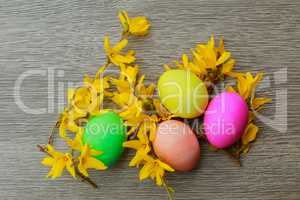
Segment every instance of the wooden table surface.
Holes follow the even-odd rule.
[[[300,200],[300,97],[299,93],[300,79],[300,2],[293,0],[275,0],[253,1],[231,0],[194,0],[190,1],[152,0],[103,0],[73,0],[0,0],[0,154],[0,200],[17,199],[27,200],[44,199],[77,200],[106,199],[166,199],[168,195],[161,189],[156,187],[151,181],[139,182],[137,178],[137,169],[127,167],[132,154],[127,152],[118,165],[105,172],[92,172],[91,175],[101,188],[93,190],[89,185],[73,180],[67,176],[54,181],[44,179],[48,169],[40,165],[40,161],[44,155],[36,150],[36,144],[45,142],[50,128],[56,119],[62,104],[61,93],[65,91],[69,82],[79,83],[84,73],[93,74],[104,61],[103,47],[103,36],[108,33],[115,42],[118,38],[120,28],[117,16],[118,9],[125,9],[132,15],[142,14],[150,18],[152,25],[151,33],[147,38],[130,40],[130,47],[137,50],[139,58],[142,58],[141,69],[147,76],[147,80],[155,81],[163,70],[162,65],[186,52],[197,43],[207,41],[212,32],[218,40],[222,34],[225,38],[225,44],[237,61],[237,70],[252,71],[265,70],[266,78],[259,91],[259,95],[274,98],[273,102],[267,106],[262,113],[264,119],[259,121],[260,134],[250,153],[242,159],[243,167],[239,168],[225,154],[209,152],[206,145],[202,149],[202,157],[199,167],[192,172],[171,174],[167,179],[176,191],[175,199],[207,199],[211,200],[236,199],[273,199]],[[50,101],[50,109],[42,114],[27,114],[19,105],[15,94],[17,81],[29,74],[20,87],[20,99],[28,108],[47,108]],[[47,76],[53,72],[56,76],[52,85]],[[43,74],[29,75],[37,70]],[[62,91],[58,89],[63,83],[64,87]],[[54,110],[50,110],[52,99]],[[48,85],[51,93],[48,99]]]

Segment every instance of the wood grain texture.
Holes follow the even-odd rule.
[[[269,81],[258,92],[263,96],[273,97],[274,101],[265,108],[263,115],[268,118],[281,117],[279,121],[272,121],[267,124],[259,122],[260,134],[258,139],[248,156],[243,159],[243,168],[237,168],[231,160],[223,154],[208,152],[206,147],[202,147],[202,157],[199,168],[189,173],[179,173],[168,175],[168,182],[176,189],[175,199],[258,199],[277,199],[300,200],[300,103],[299,99],[300,75],[300,2],[292,0],[249,1],[235,0],[193,0],[189,1],[153,0],[149,1],[143,0],[90,0],[86,1],[78,0],[14,0],[8,1],[0,0],[0,150],[0,199],[6,200],[19,199],[25,200],[46,199],[76,200],[109,199],[166,199],[167,196],[163,190],[156,187],[149,181],[141,183],[137,180],[137,170],[126,167],[132,154],[127,153],[119,164],[112,169],[104,172],[93,172],[91,175],[101,188],[96,190],[85,184],[72,180],[67,176],[55,181],[45,180],[46,169],[39,164],[43,154],[36,151],[36,144],[45,142],[49,130],[58,115],[58,84],[71,82],[79,83],[84,73],[94,73],[105,59],[102,48],[104,34],[109,33],[114,41],[118,40],[119,24],[116,16],[119,9],[126,9],[133,15],[142,14],[148,16],[152,23],[151,34],[146,38],[130,41],[130,47],[137,50],[142,70],[146,74],[149,81],[155,81],[163,70],[161,65],[174,59],[194,46],[197,42],[206,41],[212,32],[218,39],[221,34],[225,37],[227,47],[236,59],[238,70],[253,71],[264,70]],[[64,71],[64,77],[55,77],[54,112],[42,114],[27,114],[16,105],[14,97],[15,82],[22,73],[32,69]],[[47,92],[48,85],[47,77],[33,76],[24,81],[21,90],[22,101],[29,107],[44,107],[48,105]],[[287,90],[288,120],[284,121],[284,114],[276,109],[281,106],[277,92]],[[287,80],[276,78],[275,73],[282,69],[287,69]],[[277,131],[287,127],[287,130]]]

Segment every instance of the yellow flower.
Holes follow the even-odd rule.
[[[209,69],[216,70],[217,66],[218,66],[224,63],[229,59],[231,55],[230,52],[224,50],[217,52],[217,48],[216,50],[215,45],[214,37],[213,34],[210,39],[207,44],[208,45],[200,44],[196,46],[196,50],[194,54],[194,57],[196,54],[198,58],[196,59],[201,60],[202,60],[201,66],[206,67],[204,68]],[[217,54],[220,53],[220,55]]]
[[[119,114],[124,120],[127,126],[136,127],[143,121],[146,116],[146,115],[143,114],[143,105],[142,101],[135,97],[133,94],[129,93],[114,93],[114,95],[111,100],[121,107],[121,111],[120,109]],[[133,129],[129,132],[133,132],[134,131]]]
[[[61,115],[59,122],[59,133],[62,138],[67,138],[67,130],[74,133],[78,132],[81,127],[78,125],[78,121],[86,117],[87,115],[87,113],[82,113],[78,112],[75,110],[71,110],[65,109],[65,110]]]
[[[143,108],[143,103],[139,100],[136,99],[138,98],[134,98],[134,100],[129,103],[131,104],[123,107],[123,111],[120,112],[119,115],[126,120],[128,120],[132,118],[138,117],[142,114]]]
[[[109,84],[108,82],[110,77],[102,77],[99,71],[96,75],[95,79],[92,78],[87,75],[84,76],[83,82],[83,86],[80,87],[75,90],[73,94],[73,98],[71,99],[70,103],[73,107],[73,108],[78,110],[78,112],[86,112],[92,115],[98,114],[99,110],[100,111],[104,96],[104,94],[105,90],[109,88]]]
[[[193,62],[190,62],[188,56],[185,54],[182,55],[182,65],[180,62],[176,62],[176,64],[177,68],[181,69],[185,69],[190,70],[194,73],[200,77],[207,74],[207,70],[205,69],[205,65],[203,59],[202,61],[198,54],[196,54],[193,50],[192,52],[194,56]]]
[[[150,115],[152,116],[148,116],[148,118],[144,121],[143,125],[144,123],[145,129],[148,133],[149,131],[149,138],[152,143],[154,141],[157,128],[157,123],[159,120],[157,116],[158,115]]]
[[[74,139],[68,138],[66,138],[68,146],[74,150],[80,151],[83,145],[82,141],[82,137],[85,129],[82,127],[78,129],[78,131],[75,136]]]
[[[255,141],[258,132],[258,128],[253,122],[255,118],[255,112],[261,111],[263,104],[271,102],[271,99],[267,98],[257,98],[255,97],[255,93],[256,87],[259,81],[261,81],[263,77],[263,73],[257,73],[255,77],[250,72],[244,73],[231,72],[230,76],[234,76],[237,80],[237,91],[245,100],[248,103],[249,107],[249,111],[248,124],[242,136],[241,141],[242,146],[238,149],[238,153],[242,153],[245,154],[249,152],[251,145],[252,142]],[[236,92],[236,90],[231,86],[227,86],[226,91]]]
[[[249,111],[248,114],[248,124],[254,121],[255,117],[254,113],[251,111]]]
[[[127,67],[122,69],[121,72],[126,78],[130,85],[133,86],[136,84],[137,77],[139,70],[139,69],[138,65],[134,65],[133,67],[131,66],[127,66]]]
[[[124,33],[129,33],[133,35],[139,36],[143,36],[147,34],[148,34],[150,28],[150,24],[146,17],[142,16],[139,16],[131,18],[128,15],[126,11],[120,11],[119,13],[119,17],[121,24],[122,24]]]
[[[252,123],[249,123],[246,128],[242,136],[242,144],[245,145],[246,145],[251,142],[255,140],[256,138],[257,133],[258,131],[258,127]]]
[[[238,92],[246,101],[250,100],[251,95],[254,94],[257,84],[263,77],[263,73],[258,73],[254,78],[250,72],[245,73],[247,74],[243,74],[237,77],[237,84]]]
[[[135,52],[131,50],[124,54],[125,53],[121,53],[122,49],[124,49],[127,45],[128,41],[127,39],[123,39],[111,48],[109,38],[108,36],[105,36],[104,43],[104,47],[107,57],[109,60],[111,62],[116,65],[121,67],[126,64],[130,64],[134,62],[136,58],[134,57]]]
[[[83,86],[79,87],[75,89],[68,89],[68,93],[67,97],[68,101],[68,106],[61,115],[59,122],[59,133],[62,138],[67,138],[67,130],[74,133],[78,132],[81,127],[79,123],[87,121],[87,116],[91,116],[100,114],[104,112],[101,108],[106,90],[110,87],[108,81],[110,77],[104,76],[103,78],[102,74],[105,68],[105,65],[99,69],[94,79],[85,74],[83,82]]]
[[[139,175],[139,179],[142,180],[149,178],[156,181],[156,183],[158,186],[162,186],[164,182],[163,180],[165,173],[165,171],[174,172],[175,170],[165,163],[159,160],[160,159],[155,159],[150,156],[147,156],[146,158],[146,162],[140,171]]]
[[[131,148],[136,150],[136,153],[132,160],[130,161],[129,166],[131,167],[135,166],[139,166],[144,160],[146,155],[148,154],[151,149],[148,137],[145,131],[144,132],[144,128],[140,128],[137,136],[138,138],[138,140],[133,140],[127,141],[123,143],[123,146],[127,148]]]
[[[96,98],[96,93],[92,91],[91,91],[89,87],[82,86],[82,87],[77,88],[74,93],[73,100],[71,104],[72,104],[72,106],[80,112],[88,112],[89,109],[91,105],[92,101],[92,99]]]
[[[93,78],[87,75],[84,76],[83,82],[83,86],[87,88],[98,95],[103,94],[106,88],[107,89],[108,89],[110,85],[109,86],[109,82],[108,82],[110,78],[109,76],[105,76],[100,73],[101,71],[101,67],[100,69],[95,76],[95,78]]]
[[[208,73],[206,68],[206,64],[200,56],[200,55],[193,50],[191,50],[193,57],[193,61],[190,65],[192,71],[201,78],[202,78]]]
[[[246,74],[242,73],[235,73],[237,80],[237,91],[249,104],[254,111],[259,111],[261,110],[263,105],[272,101],[270,98],[256,98],[255,96],[255,92],[258,82],[262,80],[263,76],[263,73],[258,73],[254,78],[251,73],[247,72]],[[226,91],[236,92],[234,88],[231,86],[227,86]]]
[[[188,55],[184,54],[182,56],[181,61],[175,61],[175,66],[180,69],[190,70],[194,73],[201,79],[209,83],[213,83],[223,78],[225,76],[223,75],[232,76],[236,75],[232,71],[235,64],[235,60],[231,58],[231,52],[224,50],[224,41],[222,37],[220,41],[219,47],[215,47],[215,42],[213,34],[209,41],[205,44],[198,44],[194,50],[191,50],[192,55],[192,59],[189,59]],[[166,64],[164,66],[165,70],[169,70],[172,68]]]
[[[259,111],[261,110],[263,105],[272,101],[272,99],[268,98],[254,98],[252,102],[252,107],[255,111]]]
[[[226,52],[224,46],[224,39],[225,38],[221,37],[219,45],[219,47],[215,48],[218,56],[222,56],[219,58],[219,62],[226,60],[228,61],[223,62],[221,72],[222,74],[227,75],[230,73],[232,73],[233,68],[235,64],[235,60],[231,58],[229,58],[230,56],[230,52]]]
[[[134,117],[133,115],[128,115],[125,121],[125,125],[130,127],[129,131],[127,133],[128,136],[134,133],[135,131],[143,122],[143,121],[149,116],[141,112],[138,116]]]
[[[243,154],[248,153],[251,144],[250,143],[254,141],[256,138],[258,131],[258,127],[252,123],[249,123],[246,128],[242,136],[242,145],[241,150]]]
[[[95,156],[100,155],[102,152],[97,151],[89,148],[89,147],[87,144],[83,146],[81,150],[81,155],[79,156],[79,160],[78,169],[84,176],[88,176],[89,175],[87,169],[91,168],[99,170],[104,170],[107,168],[102,162],[92,156]]]
[[[230,58],[228,61],[222,64],[222,68],[221,73],[225,75],[229,75],[228,76],[232,73],[235,73],[233,72],[232,71],[235,64],[235,60]]]
[[[121,71],[118,79],[114,78],[111,79],[112,84],[116,86],[117,91],[112,93],[112,101],[121,107],[119,114],[124,120],[126,125],[130,127],[129,131],[126,133],[129,135],[133,133],[136,129],[144,123],[146,120],[152,132],[156,126],[154,123],[149,123],[149,118],[155,121],[155,117],[144,113],[147,107],[151,107],[151,102],[152,104],[151,98],[155,90],[155,86],[152,84],[145,86],[143,82],[144,78],[143,74],[139,79],[138,76],[139,68],[136,64],[135,66],[125,66],[121,67]]]
[[[119,114],[124,120],[126,126],[130,127],[129,132],[128,130],[127,135],[131,135],[133,133],[139,128],[140,132],[142,129],[147,134],[149,133],[151,142],[153,140],[156,129],[156,122],[158,122],[158,117],[155,115],[149,115],[147,112],[149,108],[151,109],[153,108],[152,101],[152,97],[154,93],[155,89],[155,84],[144,85],[144,80],[145,76],[138,77],[139,69],[138,65],[132,66],[125,66],[125,65],[121,67],[121,71],[118,79],[114,78],[111,79],[112,84],[116,86],[117,90],[116,92],[112,92],[112,96],[111,100],[119,106],[121,107]],[[140,156],[140,152],[136,154]]]
[[[155,89],[155,85],[151,83],[147,86],[145,86],[143,82],[145,77],[143,74],[138,81],[137,85],[136,86],[136,91],[138,95],[140,98],[146,100],[144,99],[151,98],[153,96]]]
[[[153,104],[158,115],[159,115],[160,119],[164,121],[167,120],[172,119],[170,118],[174,117],[162,104],[159,99],[153,99]]]
[[[119,79],[111,78],[111,81],[113,85],[115,85],[119,93],[129,93],[127,94],[131,93],[131,89],[130,85],[128,81],[124,79]]]
[[[42,162],[43,165],[51,167],[51,169],[48,174],[47,177],[52,177],[52,180],[61,176],[65,168],[66,168],[69,173],[75,178],[75,172],[73,160],[72,156],[68,153],[64,153],[56,151],[51,145],[47,145],[46,149],[47,152],[50,156],[44,158]]]
[[[111,98],[113,102],[122,107],[128,106],[136,102],[137,100],[137,98],[130,92],[123,92],[117,93],[119,92],[113,92],[113,94],[112,98]]]
[[[89,95],[87,92],[86,96],[83,96],[82,94],[82,98],[86,98],[90,97],[89,99],[90,101],[89,102],[84,109],[91,115],[97,115],[101,113],[101,108],[106,90],[107,89],[110,87],[108,82],[110,78],[111,77],[101,77],[93,79],[86,75],[84,79],[84,87],[88,89]],[[99,74],[95,75],[98,76],[98,75]]]
[[[111,78],[111,82],[116,86],[119,93],[132,93],[134,92],[134,88],[137,80],[137,76],[139,71],[139,69],[138,65],[131,66],[127,66],[123,65],[121,68],[119,77],[118,79],[114,78]]]

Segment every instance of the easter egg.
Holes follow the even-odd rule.
[[[121,156],[123,152],[123,143],[126,139],[126,129],[123,123],[123,119],[116,114],[117,113],[112,112],[108,112],[91,118],[86,125],[83,137],[83,144],[89,144],[91,148],[99,151],[104,152],[100,155],[94,157],[101,161],[107,166],[111,166],[118,161]]]
[[[238,94],[234,92],[224,92],[214,97],[210,102],[206,111],[204,115],[204,131],[210,144],[218,148],[225,148],[230,146],[236,142],[240,139],[247,125],[248,119],[248,108],[246,103],[242,97]]]
[[[174,69],[176,70],[169,70],[163,73],[160,77],[158,83],[158,93],[162,103],[169,111],[179,117],[186,118],[193,118],[201,115],[204,111],[207,105],[208,101],[208,93],[205,84],[192,72],[188,70]]]
[[[200,158],[200,147],[197,138],[191,128],[186,124],[180,121],[176,120],[169,120],[161,123],[158,126],[154,141],[153,142],[153,146],[155,154],[164,162],[168,164],[176,170],[181,171],[187,171],[191,170],[196,167],[197,163]]]

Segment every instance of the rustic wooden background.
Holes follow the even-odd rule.
[[[113,41],[117,41],[120,30],[117,15],[118,9],[126,9],[132,15],[142,14],[148,16],[152,23],[151,34],[146,38],[130,41],[130,47],[137,50],[142,70],[147,76],[148,80],[155,81],[162,71],[162,64],[179,57],[181,53],[186,52],[198,42],[207,40],[212,32],[218,39],[221,34],[225,37],[227,47],[236,59],[238,69],[252,71],[265,70],[266,80],[259,92],[261,96],[271,97],[275,100],[265,108],[263,115],[270,119],[278,119],[267,123],[259,122],[260,132],[258,139],[248,156],[243,159],[243,168],[238,168],[225,154],[208,152],[205,145],[202,149],[202,158],[198,169],[188,173],[179,173],[168,175],[168,182],[176,189],[175,199],[273,199],[300,200],[300,135],[299,131],[300,101],[299,89],[300,85],[300,2],[293,0],[275,0],[253,1],[231,0],[195,0],[191,1],[151,0],[103,0],[73,0],[0,0],[0,159],[0,200],[20,199],[24,200],[45,199],[87,199],[166,199],[167,195],[163,190],[154,186],[150,180],[140,183],[137,179],[137,170],[127,167],[131,154],[127,153],[118,165],[106,172],[93,172],[92,176],[99,185],[99,189],[93,189],[88,185],[73,180],[67,176],[54,181],[44,179],[48,170],[39,164],[43,155],[36,150],[36,144],[45,142],[50,128],[58,115],[59,95],[58,86],[64,84],[66,89],[67,82],[79,82],[85,72],[93,74],[104,59],[103,48],[103,36],[109,32]],[[54,110],[43,114],[27,114],[15,103],[14,90],[16,81],[20,75],[30,70],[55,71]],[[51,96],[47,100],[48,81],[47,77],[35,75],[24,80],[21,89],[21,98],[25,105],[32,108],[48,107],[48,100],[52,100]],[[287,69],[287,78],[283,77]],[[287,90],[287,102],[284,94]],[[285,113],[286,109],[288,114],[286,121]],[[278,77],[279,69],[282,76]]]

